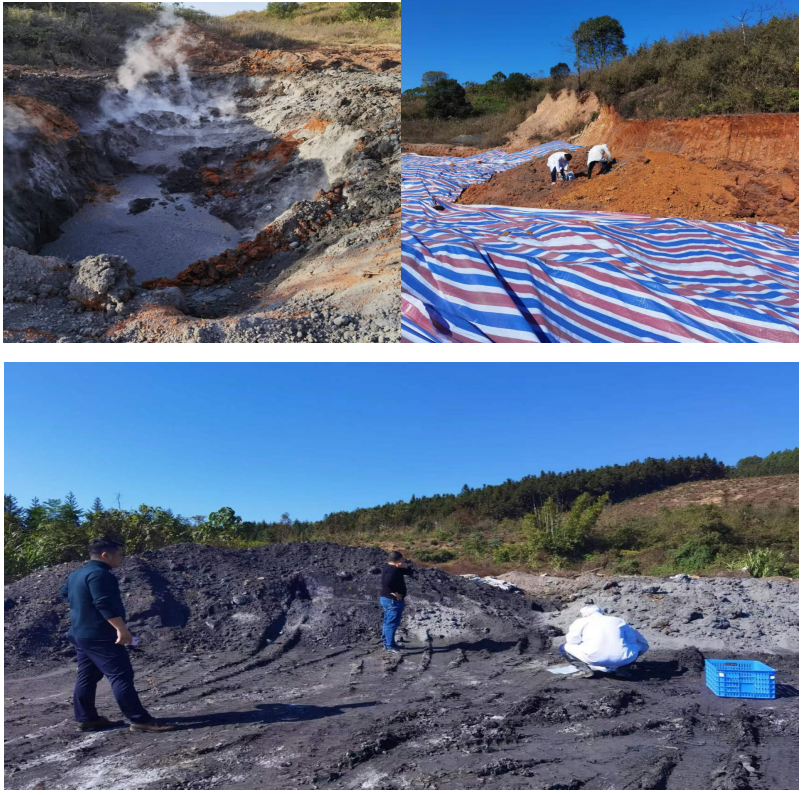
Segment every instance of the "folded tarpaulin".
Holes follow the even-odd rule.
[[[798,238],[770,224],[721,223],[614,213],[454,204],[464,187],[483,182],[495,174],[556,150],[576,150],[577,146],[557,141],[513,154],[493,151],[466,158],[403,155],[402,294],[402,337],[404,342],[798,342]]]

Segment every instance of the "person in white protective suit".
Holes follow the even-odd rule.
[[[600,144],[589,148],[587,156],[587,178],[591,179],[595,165],[599,163],[601,167],[599,172],[604,175],[610,171],[613,163],[616,162],[612,157],[610,152],[606,144]]]
[[[568,173],[568,165],[572,158],[572,154],[565,152],[554,152],[547,158],[547,167],[551,174],[551,186],[554,186],[558,175],[560,175],[562,180],[566,182],[569,178]]]
[[[626,666],[630,665],[649,649],[649,644],[642,635],[621,618],[604,614],[597,605],[586,605],[581,608],[581,617],[572,623],[566,634],[566,642],[559,647],[559,651],[566,659],[579,666],[587,677],[593,677],[595,672],[610,673],[624,672]]]

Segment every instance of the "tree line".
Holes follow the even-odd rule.
[[[535,538],[544,546],[544,528],[575,527],[574,509],[589,524],[588,506],[593,506],[595,519],[605,501],[620,502],[686,482],[798,472],[798,448],[772,453],[764,458],[753,456],[742,459],[732,468],[707,455],[671,458],[649,458],[628,463],[559,473],[550,471],[503,483],[472,488],[465,484],[458,494],[439,494],[367,508],[328,514],[321,521],[296,521],[286,513],[277,521],[245,521],[228,506],[205,516],[186,517],[160,507],[142,505],[134,510],[106,506],[97,498],[88,510],[82,509],[73,494],[41,502],[36,498],[25,508],[11,495],[4,495],[4,546],[6,578],[15,579],[42,567],[83,558],[90,539],[107,535],[121,539],[129,552],[134,554],[184,542],[236,545],[324,539],[331,540],[382,532],[389,527],[407,527],[416,532],[428,533],[440,522],[448,518],[467,528],[485,520],[496,521],[533,517]],[[564,536],[571,539],[575,530],[564,530]],[[558,515],[569,510],[564,520]]]
[[[614,104],[624,117],[669,117],[740,112],[798,112],[798,15],[781,13],[768,17],[768,9],[752,8],[733,18],[737,22],[706,34],[680,35],[670,42],[665,36],[650,45],[643,43],[629,52],[622,23],[607,14],[582,21],[563,43],[573,65],[562,61],[549,68],[549,79],[542,72],[527,74],[497,72],[486,82],[467,81],[462,84],[442,71],[424,72],[421,86],[402,92],[408,103],[423,99],[422,116],[432,119],[464,119],[470,116],[504,110],[499,101],[517,102],[543,91],[553,94],[564,88],[580,92],[591,89],[606,103]]]

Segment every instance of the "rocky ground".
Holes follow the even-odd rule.
[[[795,789],[797,785],[797,657],[776,644],[774,629],[762,650],[750,633],[707,648],[732,657],[757,657],[777,667],[780,697],[773,701],[719,699],[703,686],[700,634],[686,637],[690,625],[680,621],[670,644],[661,633],[632,680],[561,678],[546,670],[560,660],[553,647],[580,604],[589,598],[616,609],[644,630],[669,611],[669,600],[700,604],[705,617],[730,583],[628,580],[615,587],[600,579],[549,588],[542,581],[537,595],[511,594],[433,569],[423,569],[412,582],[402,634],[406,654],[388,659],[379,648],[377,582],[383,551],[321,544],[288,544],[243,551],[181,545],[129,559],[119,574],[132,625],[142,642],[132,653],[144,701],[155,714],[181,729],[158,740],[117,729],[87,736],[74,732],[70,702],[73,670],[65,641],[65,609],[55,592],[74,563],[36,573],[6,588],[6,787],[11,788],[207,789],[302,788],[353,789]],[[793,585],[772,583],[765,600],[761,582],[729,591],[733,610],[766,611],[768,626],[793,619]],[[99,698],[103,714],[118,717],[105,684]]]
[[[798,616],[799,584],[786,578],[755,579],[750,577],[694,577],[681,573],[670,578],[631,576],[602,577],[592,573],[570,578],[537,575],[513,571],[498,576],[524,589],[528,594],[562,600],[558,611],[546,611],[544,618],[551,623],[564,627],[586,602],[593,601],[610,613],[623,615],[638,626],[654,649],[675,649],[692,645],[703,651],[750,654],[797,652],[799,645]]]
[[[181,63],[161,63],[159,77],[140,75],[132,85],[129,73],[46,72],[16,67],[4,69],[6,209],[5,216],[4,332],[6,341],[113,342],[396,342],[399,337],[399,51],[387,48],[310,48],[297,51],[250,51],[185,24],[162,35]]]

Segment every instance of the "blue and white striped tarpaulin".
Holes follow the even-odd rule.
[[[614,213],[461,205],[453,202],[466,186],[487,181],[492,175],[557,150],[569,151],[580,148],[557,140],[516,154],[492,151],[468,158],[403,156],[402,293],[402,334],[404,342],[798,342],[798,236],[786,236],[781,228],[767,224],[721,223]]]

